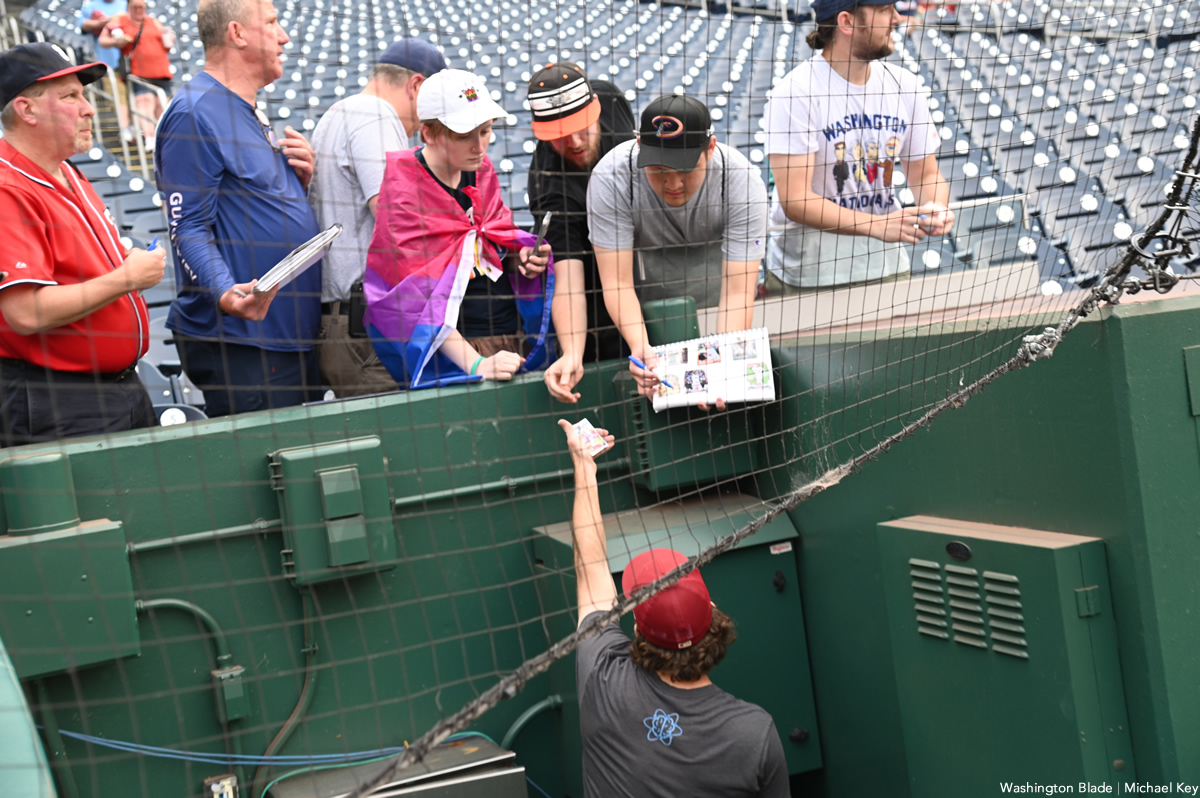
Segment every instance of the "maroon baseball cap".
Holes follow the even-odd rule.
[[[661,591],[636,607],[633,611],[638,630],[647,641],[656,646],[668,650],[685,649],[700,641],[709,632],[712,622],[713,610],[709,592],[698,570],[693,570],[674,585]],[[653,549],[639,555],[630,562],[623,574],[622,587],[627,597],[641,587],[651,583],[689,559],[681,553],[670,549]]]
[[[78,65],[73,65],[59,46],[46,42],[19,44],[0,54],[0,107],[4,106],[35,82],[76,74],[84,85],[97,81],[104,76],[108,66],[100,62]]]

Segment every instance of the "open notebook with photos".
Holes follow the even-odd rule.
[[[691,340],[654,347],[659,360],[656,371],[661,381],[657,393],[653,398],[653,406],[656,412],[665,408],[714,403],[719,397],[728,403],[772,400],[776,398],[767,328],[722,333]]]

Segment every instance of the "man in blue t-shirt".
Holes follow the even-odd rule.
[[[636,607],[633,641],[614,621],[580,644],[576,655],[577,689],[583,750],[584,798],[673,798],[677,796],[789,798],[789,776],[782,745],[772,717],[761,707],[738,699],[716,686],[709,676],[737,635],[732,619],[714,606],[699,570],[693,570]],[[596,465],[589,450],[595,441],[583,441],[570,423],[558,421],[567,436],[574,469],[575,491],[572,521],[579,627],[613,609],[618,594],[608,561],[604,525],[599,506]],[[688,561],[682,553],[668,549],[650,549],[633,558],[624,571],[621,585],[627,597]],[[614,440],[602,429],[596,431],[609,448]]]
[[[186,84],[172,101],[159,126],[155,165],[158,186],[166,198],[179,292],[166,323],[174,331],[185,371],[204,392],[209,416],[296,405],[316,398],[320,382],[315,346],[320,320],[321,275],[319,265],[310,268],[286,286],[258,295],[252,290],[259,277],[320,229],[305,194],[314,170],[313,150],[305,138],[289,126],[278,139],[266,116],[255,109],[257,91],[282,76],[281,53],[289,38],[280,25],[273,4],[265,0],[245,0],[238,8],[217,0],[201,0],[196,17],[206,59],[205,71]]]
[[[80,9],[78,17],[81,31],[92,36],[97,58],[111,69],[116,69],[120,54],[120,48],[112,47],[103,47],[99,45],[98,38],[111,17],[126,11],[126,0],[85,0]]]

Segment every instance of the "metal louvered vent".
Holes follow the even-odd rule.
[[[1019,581],[1015,575],[984,571],[981,576],[976,569],[950,564],[944,566],[934,561],[910,558],[908,562],[918,630],[920,634],[973,647],[1023,659],[1029,659]]]
[[[1018,578],[1012,575],[987,571],[983,572],[985,596],[989,626],[991,627],[992,648],[996,652],[1024,659],[1029,659],[1025,634],[1023,610]]]
[[[946,601],[943,589],[941,566],[936,562],[912,558],[909,562],[918,629],[921,634],[941,639],[948,639],[946,615]]]
[[[988,649],[987,632],[984,623],[978,572],[976,569],[953,565],[946,565],[945,569],[951,612],[953,639],[958,643],[984,649]]]

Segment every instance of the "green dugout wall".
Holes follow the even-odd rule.
[[[711,487],[702,496],[774,497],[894,431],[929,402],[998,362],[973,353],[982,325],[1005,326],[994,320],[888,338],[784,340],[774,349],[783,400],[718,416],[657,417],[634,412],[616,362],[588,371],[579,407],[554,406],[537,375],[514,383],[357,400],[11,452],[64,454],[0,472],[7,531],[0,566],[0,631],[42,731],[61,795],[192,796],[224,766],[144,757],[59,735],[59,730],[195,752],[264,753],[310,685],[308,704],[278,754],[327,754],[404,744],[572,628],[568,565],[553,562],[547,527],[569,519],[569,464],[553,421],[586,416],[624,437],[602,463],[604,512],[626,511],[679,497],[689,479]],[[1126,728],[1061,745],[1082,763],[1076,781],[1100,775],[1123,743],[1121,771],[1146,782],[1200,782],[1199,528],[1200,300],[1185,298],[1120,306],[1079,326],[1051,359],[1009,376],[790,515],[772,538],[730,555],[729,580],[784,573],[784,587],[737,597],[746,628],[724,683],[753,677],[753,663],[779,648],[764,630],[774,602],[787,602],[786,651],[805,666],[761,679],[754,697],[778,715],[809,712],[812,727],[782,727],[797,794],[834,797],[947,795],[926,770],[940,743],[955,757],[961,795],[986,795],[1011,764],[1013,782],[1037,781],[1026,728],[1048,709],[1088,730],[1123,716]],[[996,659],[994,618],[979,612],[985,650],[919,633],[918,617],[899,610],[914,577],[895,575],[887,530],[916,516],[1077,536],[1090,564],[1071,591],[1097,587],[1066,612],[1027,566],[975,543],[980,589],[1000,583],[982,572],[1020,577],[1028,658]],[[521,713],[555,694],[565,699],[514,731],[518,761],[550,795],[577,794],[579,762],[568,660],[487,715],[474,727],[500,740]],[[975,680],[976,699],[956,686],[976,673],[975,652],[1002,675],[1036,676],[1043,663],[1083,655],[1053,641],[1086,633],[1096,674],[1087,690],[1055,672],[1012,698],[1030,709],[1001,719],[984,713],[997,684]],[[910,658],[945,653],[947,695],[918,705]],[[987,743],[953,751],[964,730],[983,727]],[[923,574],[953,575],[940,547]],[[1053,605],[1065,630],[1058,638],[1043,633]]]

